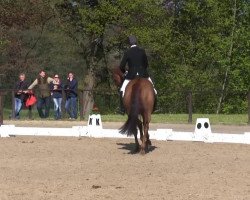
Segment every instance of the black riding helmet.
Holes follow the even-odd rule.
[[[136,45],[137,43],[137,39],[134,35],[130,35],[132,36],[129,36],[128,40],[129,38],[129,44],[132,45]]]

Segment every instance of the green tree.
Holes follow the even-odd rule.
[[[91,90],[96,89],[115,90],[111,77],[111,69],[119,64],[123,52],[127,47],[127,36],[133,34],[138,37],[139,45],[146,49],[150,64],[150,73],[154,79],[158,94],[159,103],[162,107],[164,112],[186,112],[186,104],[185,99],[187,91],[193,91],[195,112],[215,113],[234,113],[245,112],[247,107],[246,94],[249,89],[250,66],[249,55],[249,0],[238,0],[226,1],[206,0],[202,1],[192,0],[188,1],[162,0],[157,1],[149,0],[136,0],[129,2],[125,0],[89,0],[83,1],[77,0],[73,1],[65,0],[37,0],[33,1],[25,0],[2,0],[0,4],[0,74],[4,74],[7,79],[11,78],[21,71],[29,74],[32,80],[42,67],[50,73],[59,73],[63,75],[70,71],[75,72],[83,88]],[[86,115],[90,112],[94,102],[94,95],[90,92],[85,92],[84,110]]]
[[[113,1],[103,0],[90,5],[89,4],[76,1],[74,3],[66,2],[57,5],[57,9],[60,17],[63,30],[71,37],[75,40],[76,44],[83,50],[81,52],[86,62],[88,74],[85,78],[85,88],[91,90],[96,87],[98,82],[97,78],[101,71],[109,75],[110,67],[114,67],[114,63],[109,62],[110,58],[112,54],[117,54],[120,50],[125,48],[127,36],[130,34],[136,34],[141,42],[141,43],[146,45],[151,43],[150,40],[154,37],[152,33],[156,30],[151,27],[156,26],[156,22],[162,15],[161,5],[156,2],[147,0],[141,1],[138,0],[128,3],[124,0]],[[93,96],[87,91],[84,98],[88,103],[85,108],[87,115],[93,105]],[[107,87],[111,87],[109,83]]]
[[[12,75],[21,72],[31,72],[34,68],[30,66],[36,65],[30,57],[30,54],[36,46],[42,35],[45,27],[47,23],[53,16],[53,15],[47,1],[30,1],[26,0],[22,1],[14,0],[4,0],[0,2],[0,32],[1,44],[0,48],[1,54],[0,63],[1,67],[0,69],[0,73],[4,73],[6,80],[12,80]],[[37,34],[32,37],[28,39],[29,41],[24,41],[25,32],[26,33],[31,30],[35,31]]]
[[[227,92],[232,89],[230,85],[236,85],[240,82],[233,79],[233,63],[237,61],[238,67],[242,64],[241,68],[245,68],[246,75],[236,77],[241,80],[245,80],[249,79],[249,75],[246,55],[249,49],[246,38],[249,38],[248,24],[245,22],[249,20],[249,3],[246,1],[215,1],[211,0],[203,1],[190,1],[184,1],[172,2],[174,5],[174,12],[170,12],[172,20],[169,20],[171,27],[170,42],[164,43],[169,45],[167,51],[169,52],[169,56],[162,57],[161,62],[163,61],[162,65],[167,67],[168,74],[162,73],[157,75],[164,77],[160,79],[168,81],[167,87],[161,86],[161,90],[167,91],[170,88],[178,90],[186,90],[197,91],[194,95],[196,112],[219,112],[221,109],[222,102],[226,102],[228,97]],[[241,87],[234,88],[237,92],[247,89],[247,82],[244,81]],[[236,57],[235,54],[238,49],[245,53]],[[245,106],[246,100],[241,95],[241,101]],[[242,112],[246,107],[237,106]],[[241,48],[235,48],[237,44]],[[242,62],[242,58],[244,58],[244,65]],[[175,96],[173,100],[178,100]],[[228,104],[232,105],[232,101]]]

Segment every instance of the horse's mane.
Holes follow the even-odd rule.
[[[116,85],[120,87],[123,81],[124,77],[124,75],[119,67],[116,67],[112,69],[112,73],[113,77],[114,80]]]

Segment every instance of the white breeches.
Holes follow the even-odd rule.
[[[127,84],[132,80],[129,80],[125,79],[123,83],[121,88],[120,89],[121,92],[123,92],[123,97],[124,95]],[[154,89],[154,85],[150,77],[147,79],[152,83],[154,90],[154,91],[157,96],[157,92],[155,88]]]

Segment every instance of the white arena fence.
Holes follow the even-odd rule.
[[[14,125],[2,125],[0,128],[0,137],[23,136],[48,136],[81,137],[107,138],[133,138],[133,136],[128,137],[125,135],[120,134],[118,129],[104,129],[102,126],[101,116],[99,114],[89,116],[88,125],[86,126],[74,126],[71,128],[44,128],[38,127],[17,127]],[[211,130],[210,123],[208,118],[198,118],[196,124],[194,132],[177,132],[172,129],[163,129],[151,130],[149,131],[150,139],[165,141],[190,141],[210,143],[231,143],[250,144],[250,132],[245,132],[241,134],[214,133]]]

